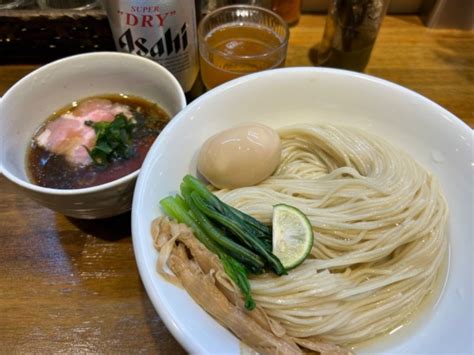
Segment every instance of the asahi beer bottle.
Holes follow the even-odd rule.
[[[198,55],[195,4],[193,0],[107,0],[104,1],[117,50],[147,57],[163,65],[177,78],[185,92],[189,92],[196,80],[199,70],[199,60]]]

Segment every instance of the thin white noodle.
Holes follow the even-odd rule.
[[[317,336],[324,340],[346,345],[363,341],[396,328],[414,312],[428,293],[432,292],[437,274],[447,249],[446,227],[448,216],[447,204],[436,179],[409,156],[381,139],[354,128],[326,126],[299,125],[284,128],[279,131],[282,141],[282,162],[273,176],[257,186],[216,192],[221,199],[266,223],[270,223],[273,204],[285,202],[301,209],[308,217],[316,234],[311,258],[285,276],[277,277],[268,274],[251,279],[252,293],[257,303],[271,319],[280,322],[290,336],[299,337]]]

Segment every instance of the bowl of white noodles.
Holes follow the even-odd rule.
[[[252,186],[211,190],[224,202],[270,226],[272,206],[281,203],[292,205],[305,213],[313,229],[314,243],[310,253],[302,264],[280,277],[265,274],[249,276],[252,295],[264,320],[256,325],[278,341],[286,341],[302,351],[314,349],[321,344],[333,344],[344,351],[360,353],[472,353],[472,139],[472,130],[451,113],[421,95],[397,85],[368,75],[334,69],[312,68],[287,68],[261,72],[234,80],[206,93],[181,111],[163,131],[150,150],[141,170],[135,190],[132,211],[133,246],[141,277],[151,301],[169,329],[187,351],[194,353],[239,353],[244,345],[253,341],[239,335],[253,332],[249,325],[258,318],[252,311],[234,308],[244,318],[237,326],[234,319],[212,316],[213,295],[209,295],[207,309],[186,291],[161,277],[155,270],[163,251],[157,250],[151,227],[154,220],[163,214],[159,203],[161,199],[178,191],[183,177],[188,174],[198,176],[197,161],[201,147],[208,138],[220,132],[249,122],[266,125],[278,132],[282,147],[280,164],[270,177]],[[219,282],[211,270],[208,276]]]

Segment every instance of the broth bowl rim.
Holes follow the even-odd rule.
[[[162,71],[164,76],[173,83],[179,94],[179,103],[181,107],[180,111],[186,107],[186,98],[183,90],[177,79],[172,75],[170,71],[160,64],[147,58],[127,53],[107,51],[101,51],[97,52],[78,54],[62,58],[43,65],[29,73],[13,84],[0,99],[0,110],[5,101],[11,96],[17,95],[16,90],[37,75],[50,71],[56,67],[73,64],[89,58],[101,58],[105,60],[109,57],[116,59],[124,59],[139,62],[153,66],[158,70]],[[37,193],[59,196],[65,196],[89,194],[114,188],[128,182],[132,182],[139,174],[141,167],[134,171],[121,177],[105,183],[89,187],[70,189],[60,189],[41,186],[29,181],[19,178],[4,167],[2,160],[0,158],[0,175],[4,176],[13,183],[27,190],[33,191]],[[170,118],[170,122],[179,112]]]

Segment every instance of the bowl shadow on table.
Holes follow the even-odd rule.
[[[127,238],[131,236],[131,212],[127,212],[117,216],[101,219],[90,220],[73,218],[74,217],[66,217],[68,221],[83,232],[87,234],[103,240],[112,242]]]
[[[149,335],[149,342],[151,338],[154,343],[146,345],[147,351],[155,351],[158,353],[186,354],[185,350],[178,343],[165,326],[149,299],[138,275],[138,270],[136,270],[136,284],[139,288],[133,293],[138,294],[139,303],[136,308],[142,308],[142,311],[138,313],[143,315],[142,323]],[[98,243],[107,242],[114,243],[131,236],[131,223],[130,212],[128,212],[117,216],[104,219],[92,220],[84,220],[68,217],[66,219],[86,235],[102,241]],[[80,274],[87,271],[88,266],[79,262],[74,264]],[[96,292],[102,293],[106,292],[107,288],[88,286]],[[129,268],[134,261],[128,260],[123,262],[129,265],[127,274],[134,271]],[[125,270],[115,270],[115,272],[121,273]],[[126,277],[125,274],[119,277]],[[83,238],[85,243],[87,238]],[[65,252],[73,252],[70,250]]]

